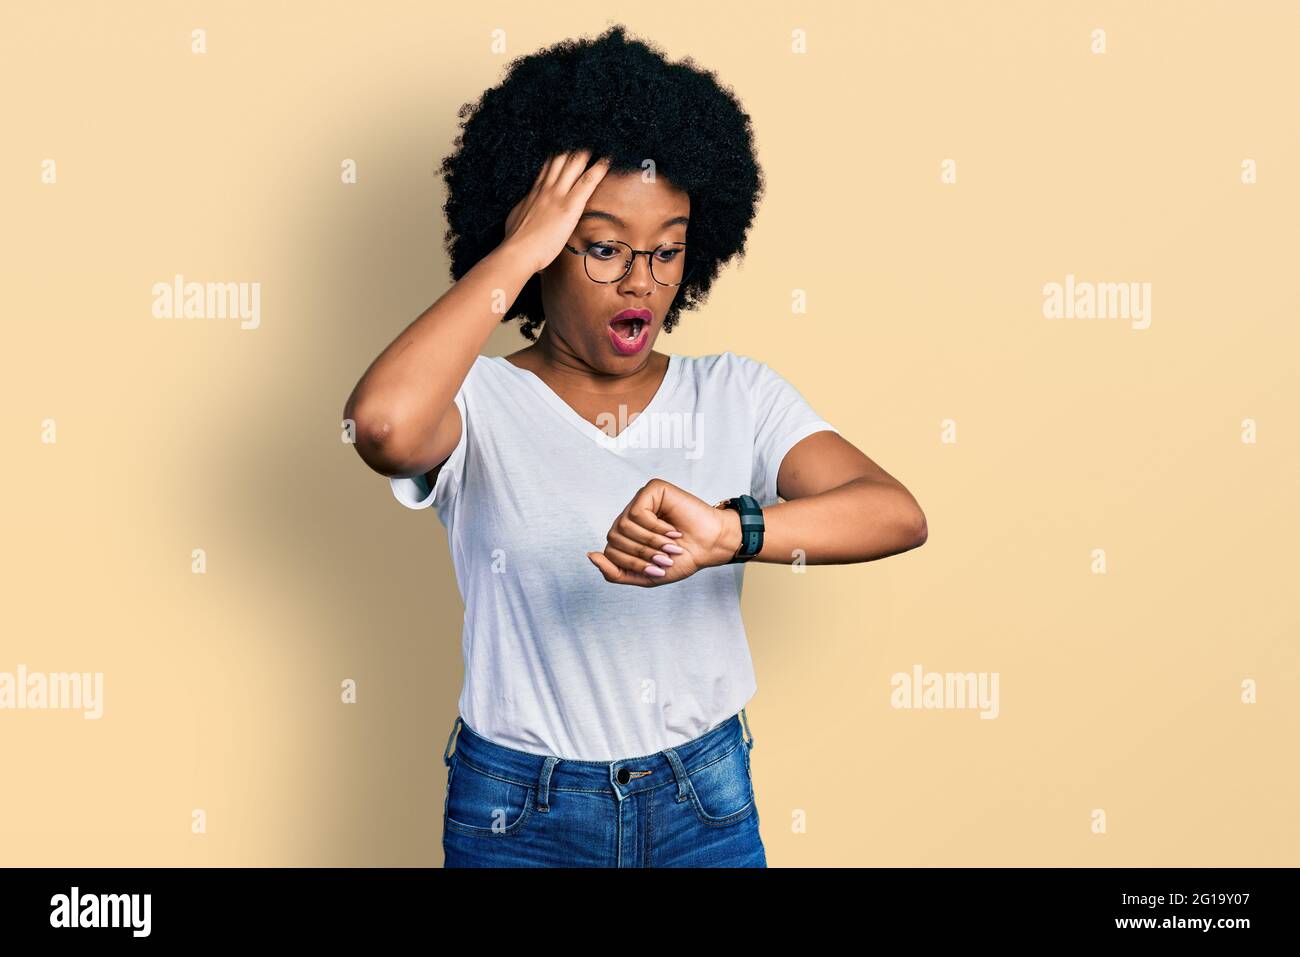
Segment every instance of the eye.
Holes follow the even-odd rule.
[[[619,254],[618,247],[605,243],[595,243],[588,247],[587,254],[600,261],[608,261]]]
[[[667,263],[672,262],[684,251],[680,249],[666,249],[658,251],[657,256],[658,261]]]

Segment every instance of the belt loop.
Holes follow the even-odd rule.
[[[676,751],[670,748],[662,752],[669,762],[672,768],[678,784],[678,791],[676,799],[679,804],[689,798],[688,783],[688,775]]]
[[[458,714],[455,721],[451,734],[448,739],[446,747],[444,751],[444,763],[449,766],[451,762],[450,757],[452,745],[452,741],[456,736],[458,731],[463,724],[463,718]]]
[[[748,725],[746,712],[744,706],[740,711],[740,715],[744,732],[747,739],[748,746],[752,751],[754,744],[754,739]]]
[[[539,778],[536,809],[540,812],[549,812],[549,788],[550,780],[553,769],[560,759],[554,756],[547,756],[543,763]]]

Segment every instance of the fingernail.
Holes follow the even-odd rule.
[[[681,537],[683,533],[675,530],[665,533],[667,537],[672,537],[676,538]]]
[[[647,565],[644,570],[646,574],[656,577],[661,577],[667,574],[665,570],[655,565]]]
[[[673,560],[664,555],[656,554],[652,556],[652,561],[656,562],[660,565],[666,566],[670,566],[673,564]]]
[[[674,544],[666,544],[662,547],[662,551],[672,554],[682,554],[685,550],[681,547]]]

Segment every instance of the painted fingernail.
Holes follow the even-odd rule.
[[[662,547],[662,551],[671,554],[682,554],[685,550],[679,546],[672,544],[666,544]]]
[[[664,534],[668,537],[672,537],[676,538],[681,537],[683,533],[679,531],[673,530],[675,531],[670,531]]]
[[[646,574],[656,577],[661,577],[667,574],[665,570],[655,565],[647,565],[644,570]]]
[[[670,566],[673,564],[673,560],[664,555],[656,554],[652,556],[652,561],[656,562],[660,565],[666,566]]]

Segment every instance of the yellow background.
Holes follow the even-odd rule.
[[[771,865],[1300,865],[1295,575],[1297,445],[1297,9],[1290,3],[662,3],[621,6],[616,18],[676,59],[688,54],[733,87],[753,119],[768,189],[744,261],[656,348],[687,355],[734,351],[772,363],[827,420],[912,490],[929,518],[929,543],[900,557],[851,566],[749,566],[743,603],[760,686],[748,709],[764,841]],[[100,3],[6,3],[0,18],[0,74],[8,99],[0,170],[5,216],[5,615],[0,670],[104,672],[104,714],[0,710],[0,863],[19,865],[435,865],[441,862],[442,756],[459,694],[461,609],[443,531],[432,511],[409,512],[339,437],[342,404],[371,359],[448,286],[437,162],[452,148],[457,108],[500,80],[507,59],[609,25],[576,4]],[[891,709],[889,677],[918,663],[928,671],[999,672],[1001,715]],[[262,324],[153,318],[151,285],[179,273],[191,281],[260,282]],[[1044,319],[1042,286],[1078,279],[1152,283],[1152,323]],[[503,355],[527,343],[503,327],[485,351]],[[345,678],[358,681],[358,704],[339,703]],[[791,314],[792,289],[807,290],[809,312]],[[357,161],[359,183],[340,183],[340,163]],[[1258,704],[1240,702],[1245,678],[1258,681]],[[1258,184],[1240,182],[1245,158],[1258,162]],[[39,181],[44,159],[57,161],[57,185]],[[193,29],[207,31],[207,53],[190,53]],[[207,551],[207,574],[190,572],[194,548]],[[1092,574],[1092,549],[1106,550],[1107,574]],[[942,160],[956,160],[957,183],[940,182]],[[1107,53],[1090,53],[1093,29],[1105,29]],[[1241,442],[1242,420],[1258,423],[1258,443]],[[793,30],[807,31],[807,54],[791,53]],[[57,422],[57,444],[41,443],[43,420]],[[207,812],[207,833],[191,833],[193,809]],[[507,53],[491,52],[492,30],[505,30]],[[1091,831],[1093,809],[1106,811],[1106,834]]]

